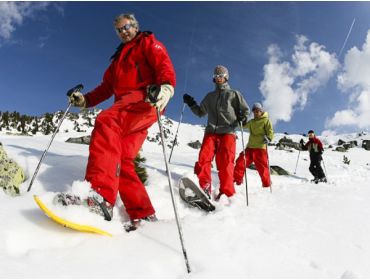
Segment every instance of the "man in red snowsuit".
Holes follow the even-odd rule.
[[[151,32],[140,32],[138,23],[133,14],[122,14],[115,19],[114,24],[116,31],[122,42],[113,56],[111,64],[105,72],[102,83],[93,90],[84,95],[79,92],[73,94],[69,99],[72,104],[79,107],[93,107],[114,95],[114,104],[109,108],[101,112],[97,117],[91,139],[85,179],[90,182],[94,193],[88,204],[96,209],[107,220],[111,219],[116,198],[119,193],[131,221],[138,221],[142,219],[155,219],[155,211],[145,188],[135,171],[134,160],[146,138],[148,128],[157,121],[156,108],[162,111],[174,93],[175,81],[175,71],[166,49],[162,43],[157,40]],[[147,103],[147,87],[154,84],[160,86],[158,101],[154,104]]]
[[[215,84],[215,90],[208,93],[198,106],[193,97],[187,94],[183,95],[184,101],[190,108],[194,114],[200,117],[208,115],[208,119],[204,137],[198,160],[195,165],[194,172],[198,177],[200,186],[210,198],[211,190],[211,163],[214,157],[216,157],[216,162],[220,183],[220,191],[216,198],[217,201],[222,194],[231,197],[235,192],[233,177],[236,141],[235,130],[239,126],[239,122],[245,120],[249,113],[249,107],[242,94],[238,91],[230,88],[228,83],[229,75],[227,68],[221,65],[217,65],[214,70],[213,80]]]

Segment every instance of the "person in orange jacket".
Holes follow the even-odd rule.
[[[96,119],[94,129],[92,133],[85,179],[91,183],[92,192],[88,199],[87,204],[91,211],[98,213],[107,220],[112,220],[114,204],[119,193],[132,224],[138,224],[142,219],[156,220],[155,211],[145,188],[135,171],[134,160],[147,136],[148,130],[157,120],[156,107],[162,112],[173,95],[176,82],[174,68],[165,46],[157,40],[152,32],[147,31],[143,32],[139,31],[139,23],[133,14],[121,14],[114,21],[114,28],[122,42],[111,58],[111,63],[105,72],[102,83],[93,90],[84,95],[80,92],[74,93],[69,97],[71,103],[75,106],[83,108],[95,106],[114,95],[114,104],[109,108],[101,112]],[[61,193],[56,196],[55,201],[64,205],[78,204],[79,199],[68,194]],[[160,86],[157,102],[153,104],[148,103],[147,96],[147,88],[152,85]]]

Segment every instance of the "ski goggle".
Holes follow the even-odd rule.
[[[121,33],[124,31],[126,31],[130,29],[133,25],[131,24],[126,24],[121,27],[117,28],[116,27],[116,32],[120,34]]]
[[[227,74],[223,73],[221,74],[215,74],[214,73],[213,78],[226,78]]]

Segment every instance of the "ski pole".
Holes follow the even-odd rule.
[[[323,164],[325,172],[325,175],[328,182],[328,178],[326,169],[325,164],[323,156],[322,158]]]
[[[36,177],[42,162],[54,139],[61,125],[70,109],[72,104],[70,102],[59,123],[50,140],[47,147],[43,153],[36,168],[28,188],[27,191],[28,192],[30,191],[34,181]],[[83,89],[83,85],[81,84],[78,85],[68,91],[67,94],[69,96],[73,93],[79,91],[80,91]]]
[[[156,108],[157,119],[159,127],[162,145],[163,153],[169,185],[172,203],[174,210],[175,217],[182,249],[187,271],[189,274],[191,271],[185,247],[183,235],[181,226],[178,215],[177,207],[174,198],[174,194],[172,186],[172,180],[166,153],[165,145],[164,140],[164,136],[162,124],[161,119],[160,112],[158,108]],[[148,88],[148,96],[151,103],[155,103],[160,90],[160,87],[156,86],[157,85],[153,85]]]
[[[171,150],[169,158],[169,163],[170,163],[172,155],[174,148],[177,143],[177,137],[180,125],[181,124],[186,104],[184,102],[183,105],[182,111],[180,117],[179,123],[177,128],[174,140]]]
[[[272,194],[272,186],[271,175],[271,171],[269,159],[268,147],[268,143],[266,143],[266,150],[267,156],[268,170],[269,174],[270,186],[270,191]],[[266,136],[265,138],[267,138]]]
[[[299,149],[299,151],[296,164],[294,174],[296,174],[297,166],[298,166],[298,162],[300,154],[301,149],[300,151]]]
[[[244,165],[244,170],[245,174],[244,175],[245,179],[246,193],[246,203],[248,207],[248,188],[247,181],[246,158],[244,142],[243,129],[242,122],[238,123],[240,124],[241,133],[243,153]]]

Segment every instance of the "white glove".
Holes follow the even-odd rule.
[[[154,106],[160,110],[158,111],[162,111],[165,108],[168,103],[170,99],[174,94],[174,89],[172,85],[168,84],[164,84],[160,86],[160,91],[158,94],[156,103],[151,103],[152,106]]]
[[[76,107],[86,108],[86,101],[83,94],[81,92],[77,91],[78,92],[74,92],[68,97],[69,99],[69,103]]]

